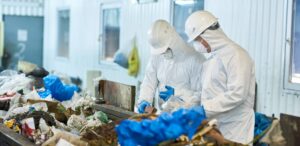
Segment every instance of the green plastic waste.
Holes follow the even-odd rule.
[[[94,113],[95,114],[88,117],[87,116],[87,120],[99,120],[103,123],[108,123],[109,121],[109,120],[106,114],[101,111],[98,111]]]

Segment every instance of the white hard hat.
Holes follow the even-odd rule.
[[[171,43],[172,43],[173,33],[174,35],[174,29],[167,21],[163,20],[156,20],[148,32],[148,40],[152,47],[151,49],[151,53],[156,55],[159,54],[163,53],[169,48]]]
[[[217,18],[209,12],[207,11],[199,11],[192,13],[187,19],[185,25],[185,32],[189,38],[188,41],[189,42],[193,41],[194,39],[206,30],[206,29],[215,24],[218,22]]]

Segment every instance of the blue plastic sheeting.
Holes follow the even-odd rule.
[[[70,100],[72,97],[75,91],[77,92],[79,90],[77,86],[73,85],[63,85],[63,84],[59,78],[59,77],[53,75],[49,75],[43,78],[45,88],[47,92],[51,92],[53,98],[59,101],[63,101]],[[47,91],[48,89],[49,91]]]
[[[154,120],[145,119],[140,121],[129,120],[125,120],[120,123],[116,128],[119,143],[123,146],[134,146],[138,145],[145,146],[150,146],[159,144],[161,142],[168,140],[174,140],[182,135],[187,135],[191,139],[195,133],[198,127],[206,117],[205,112],[202,106],[199,106],[188,109],[180,109],[172,113],[162,113],[159,117]]]

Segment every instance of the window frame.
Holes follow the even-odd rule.
[[[291,0],[287,2],[287,25],[285,45],[285,53],[284,57],[285,61],[284,66],[284,89],[290,91],[300,91],[300,83],[292,82],[292,70],[293,58],[292,54],[294,47],[294,26],[295,20],[294,20],[296,4],[295,5],[296,0]]]
[[[174,18],[175,6],[175,2],[178,0],[170,0],[171,9],[170,16],[170,20],[171,24],[174,28],[176,31],[177,31],[174,25]],[[205,0],[203,0],[204,3],[203,10],[205,10]]]
[[[64,7],[61,7],[57,8],[56,13],[57,11],[56,16],[57,22],[56,35],[57,39],[56,37],[56,55],[55,53],[56,58],[60,59],[61,60],[69,60],[70,58],[70,36],[71,30],[70,32],[71,26],[71,19],[70,14],[71,16],[71,11],[70,7],[66,7],[68,6]],[[60,29],[60,19],[59,12],[61,11],[65,11],[66,9],[69,13],[69,28],[68,43],[68,52],[67,56],[62,56],[58,54],[60,46],[59,48],[59,46],[60,42],[59,44],[60,39],[59,35]]]
[[[99,64],[101,64],[112,65],[113,63],[112,61],[108,61],[106,58],[105,54],[106,49],[104,47],[104,39],[105,41],[104,34],[104,23],[103,18],[104,10],[109,9],[113,9],[118,8],[120,11],[120,15],[119,22],[121,23],[121,16],[122,2],[102,2],[104,3],[100,3],[100,11],[99,16],[100,20],[99,29],[99,41],[98,58]],[[121,38],[121,34],[120,33],[119,35],[119,47],[117,51],[116,52],[120,49]],[[121,25],[120,26],[120,31],[121,29]],[[119,32],[121,33],[121,31]]]

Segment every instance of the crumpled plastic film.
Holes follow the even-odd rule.
[[[270,119],[265,115],[261,113],[255,113],[255,126],[254,135],[255,137],[262,133],[265,130],[271,125],[272,121],[271,119]]]
[[[166,112],[170,112],[175,111],[181,108],[182,108],[185,103],[181,97],[175,96],[171,96],[170,99],[169,99],[164,103],[162,105],[163,111]]]
[[[206,117],[204,109],[202,106],[198,106],[188,109],[180,109],[172,113],[163,113],[157,118],[153,120],[146,119],[139,121],[129,120],[125,120],[120,123],[116,128],[118,136],[118,140],[120,144],[125,146],[146,145],[156,145],[164,141],[170,140],[174,140],[182,135],[187,135],[190,140],[195,133],[198,127]]]
[[[0,95],[2,95],[7,92],[10,91],[16,92],[20,90],[29,90],[31,86],[32,79],[26,77],[25,74],[19,74],[15,71],[11,70],[6,70],[0,73]]]
[[[84,141],[82,141],[78,135],[75,135],[68,132],[62,131],[58,129],[52,128],[52,130],[54,134],[54,136],[53,136],[44,143],[43,142],[42,146],[56,146],[58,141],[61,139],[63,139],[67,141],[73,145],[78,146],[88,146],[88,143]]]
[[[67,123],[67,126],[71,128],[75,128],[78,132],[79,131],[83,128],[83,126],[87,124],[87,122],[84,118],[80,118],[82,117],[76,115],[72,115],[69,119]]]

